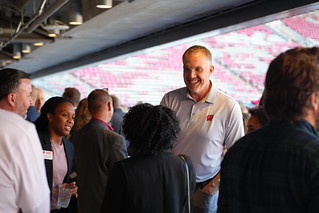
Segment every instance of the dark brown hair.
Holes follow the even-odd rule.
[[[80,101],[81,95],[78,89],[77,89],[73,87],[69,87],[64,89],[64,94],[63,92],[62,97],[69,99],[73,104],[75,106],[77,106]]]
[[[94,89],[88,96],[88,108],[91,115],[97,112],[103,108],[107,102],[111,101],[111,99],[107,91],[103,89]]]
[[[300,48],[291,49],[279,55],[271,62],[266,75],[264,95],[263,93],[264,108],[270,120],[275,120],[293,122],[302,118],[305,114],[305,108],[309,106],[309,98],[312,93],[319,90],[319,48],[315,47],[311,48]]]

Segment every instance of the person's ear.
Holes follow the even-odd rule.
[[[7,96],[8,103],[12,106],[15,106],[16,100],[16,93],[9,93]]]
[[[212,65],[210,65],[210,75],[212,75],[214,71],[214,66]]]
[[[108,111],[112,111],[112,102],[110,100],[107,104],[107,107]]]
[[[53,119],[53,114],[51,113],[47,113],[47,115],[46,115],[49,122],[51,122]]]
[[[313,92],[310,97],[310,102],[312,110],[313,108],[316,112],[317,111],[319,110],[319,92]]]

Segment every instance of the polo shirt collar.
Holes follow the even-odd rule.
[[[210,79],[211,86],[212,85],[208,93],[204,99],[198,102],[205,103],[203,102],[213,103],[216,95],[217,90],[213,85],[211,81]],[[196,102],[191,96],[188,91],[187,87],[185,87],[185,99],[190,99],[195,101]]]

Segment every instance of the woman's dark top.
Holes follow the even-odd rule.
[[[110,175],[106,189],[102,212],[123,213],[137,213],[135,212],[144,213],[179,213],[184,212],[187,205],[187,194],[186,171],[184,161],[179,157],[167,152],[165,152],[154,156],[142,156],[132,157],[115,163]],[[194,192],[195,184],[195,173],[190,158],[186,157],[188,163],[190,178],[190,193]]]

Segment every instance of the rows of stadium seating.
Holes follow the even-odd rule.
[[[296,31],[305,37],[313,39],[319,41],[319,35],[318,31],[319,25],[319,17],[314,14],[308,14],[306,15],[293,17],[288,19],[284,19],[284,23],[294,30]]]
[[[49,90],[57,95],[62,94],[64,87],[73,86],[79,88],[84,97],[94,88],[103,88],[108,87],[111,93],[118,95],[124,105],[132,106],[139,101],[158,104],[163,94],[171,90],[184,86],[182,70],[182,62],[181,57],[186,48],[194,44],[200,44],[206,46],[212,50],[215,71],[212,77],[214,83],[224,91],[236,99],[246,103],[260,98],[263,89],[263,85],[266,71],[271,60],[281,52],[286,50],[304,44],[288,37],[289,35],[294,38],[301,34],[305,40],[309,38],[319,42],[319,34],[312,31],[313,28],[319,29],[319,11],[307,14],[285,19],[275,24],[268,24],[256,26],[212,37],[205,38],[198,41],[180,45],[176,45],[158,50],[146,51],[142,54],[137,54],[114,61],[102,63],[96,66],[81,69],[67,73],[61,79],[61,74],[56,74],[60,77],[49,77],[36,81],[36,85],[45,89]],[[284,26],[289,31],[282,34],[279,32],[283,31],[275,26]]]

